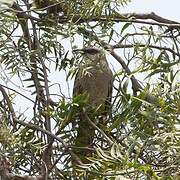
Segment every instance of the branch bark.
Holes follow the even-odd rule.
[[[116,13],[109,16],[103,16],[95,17],[97,16],[83,17],[83,16],[78,14],[66,16],[60,16],[59,19],[59,23],[65,23],[72,22],[77,24],[82,23],[96,21],[105,21],[124,22],[128,22],[146,24],[153,25],[169,27],[167,28],[171,29],[180,29],[180,22],[175,21],[164,18],[158,15],[153,12],[149,13],[126,13],[122,14]],[[17,8],[10,10],[16,13],[21,13],[21,16],[26,19],[31,19],[36,21],[40,23],[41,19],[36,17],[31,16],[28,14],[25,13],[31,11],[36,11],[34,10],[23,11],[23,15],[21,12],[22,12],[21,9]],[[152,20],[152,22],[146,21],[141,21],[144,20]],[[18,5],[14,3],[13,7]]]
[[[9,110],[9,114],[10,114],[12,118],[12,122],[11,123],[15,129],[15,127],[16,115],[12,104],[10,99],[9,98],[9,97],[2,85],[0,85],[0,90],[3,96],[3,97],[7,104]]]
[[[47,176],[43,174],[44,175],[30,176],[24,175],[24,176],[11,173],[11,167],[10,163],[6,158],[2,157],[0,157],[0,179],[3,180],[46,180],[48,179],[44,176]]]
[[[67,17],[63,17],[59,18],[59,23],[63,23],[67,22],[71,20],[73,22],[78,24],[79,23],[89,22],[96,21],[106,21],[123,22],[141,23],[145,24],[161,26],[165,26],[171,29],[180,29],[180,23],[172,20],[167,19],[155,14],[153,11],[152,13],[146,14],[130,13],[120,14],[116,13],[115,15],[105,16],[95,17],[91,16],[86,18],[81,15],[75,15],[72,17],[71,18]],[[150,20],[148,19],[153,20],[152,22],[146,21],[141,21],[144,20]]]
[[[77,162],[77,164],[81,165],[82,163],[78,157],[78,156],[74,154],[68,145],[59,137],[58,137],[50,132],[38,126],[31,123],[27,123],[23,121],[17,120],[15,122],[20,124],[24,126],[26,126],[31,129],[40,131],[45,134],[49,136],[53,139],[55,139],[60,142],[61,142],[64,148],[68,151],[72,158],[73,159]]]
[[[180,54],[179,53],[174,51],[173,49],[166,47],[161,47],[156,45],[152,45],[148,44],[149,45],[143,44],[137,44],[138,47],[144,47],[148,46],[150,48],[154,48],[155,49],[168,51],[174,55],[179,57],[180,59]],[[135,44],[118,44],[120,43],[117,44],[112,46],[113,49],[118,48],[133,48],[137,45]]]

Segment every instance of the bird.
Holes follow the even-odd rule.
[[[89,107],[96,108],[100,107],[99,113],[99,117],[106,116],[111,108],[111,103],[113,84],[113,74],[108,64],[104,50],[94,47],[86,47],[86,48],[74,50],[74,51],[82,53],[83,60],[80,64],[79,69],[75,78],[73,90],[73,98],[84,93],[87,94],[88,99],[87,103]],[[77,136],[75,140],[75,146],[80,147],[84,147],[88,148],[92,147],[95,134],[95,130],[88,122],[84,115],[80,111],[79,115],[79,119],[77,131]],[[84,150],[80,149],[75,152],[85,164],[87,162],[86,158],[90,153]],[[103,119],[101,118],[98,120],[100,121]]]

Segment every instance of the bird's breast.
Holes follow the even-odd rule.
[[[89,104],[93,106],[98,106],[106,101],[108,95],[109,87],[110,82],[111,84],[112,77],[112,73],[109,68],[109,70],[102,69],[95,67],[97,68],[90,68],[83,74],[81,74],[79,78],[79,82],[83,91],[83,92],[87,92],[89,96]]]

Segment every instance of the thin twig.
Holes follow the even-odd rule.
[[[5,86],[1,84],[0,83],[0,87],[1,85],[2,87],[15,92],[16,93],[20,95],[33,103],[35,103],[35,101],[34,101],[28,97],[21,93],[9,87]]]

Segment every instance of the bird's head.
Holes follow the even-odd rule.
[[[97,60],[100,58],[97,58],[98,56],[104,54],[103,52],[102,54],[102,50],[98,48],[94,47],[89,47],[85,48],[73,50],[73,52],[78,52],[82,54],[82,55],[87,57],[89,59],[94,60],[92,61]]]
[[[78,52],[84,54],[95,55],[102,52],[101,51],[101,50],[95,47],[86,47],[88,48],[76,49],[72,51],[74,52]]]

